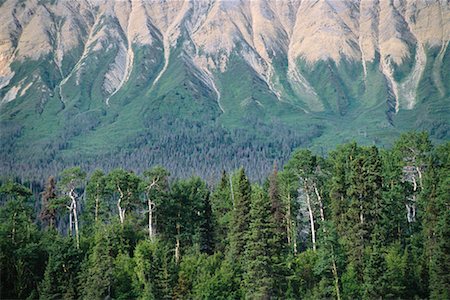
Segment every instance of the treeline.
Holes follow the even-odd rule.
[[[434,147],[425,133],[409,133],[401,136],[390,151],[350,143],[339,146],[325,158],[304,149],[296,150],[280,172],[275,165],[272,173],[262,185],[251,184],[243,167],[231,174],[224,173],[216,187],[208,186],[201,178],[173,179],[166,169],[158,167],[145,171],[141,177],[130,171],[116,169],[108,173],[98,170],[88,177],[80,167],[67,169],[56,177],[50,177],[41,195],[41,206],[34,210],[31,191],[20,184],[8,182],[1,186],[0,230],[1,299],[105,299],[316,299],[327,298],[346,299],[413,298],[450,299],[450,208],[450,143]]]
[[[204,120],[183,120],[179,116],[161,115],[153,111],[146,120],[144,128],[135,132],[124,134],[127,138],[119,143],[103,144],[95,151],[79,153],[72,139],[76,136],[89,133],[89,131],[77,132],[84,126],[77,122],[70,122],[79,135],[70,134],[73,130],[66,128],[59,134],[55,134],[31,146],[29,140],[23,138],[24,127],[12,124],[8,127],[0,122],[0,169],[5,176],[17,176],[21,182],[32,180],[40,184],[44,183],[49,174],[56,174],[68,167],[79,166],[88,173],[101,169],[108,172],[116,168],[130,169],[140,174],[149,166],[160,165],[171,171],[173,177],[184,178],[197,174],[203,178],[216,179],[220,177],[222,169],[231,170],[244,166],[250,179],[261,180],[270,173],[272,161],[286,162],[293,149],[310,144],[312,140],[322,134],[323,127],[312,125],[304,128],[301,132],[283,124],[275,123],[269,125],[256,120],[245,120],[245,129],[227,129],[217,123],[211,124]]]

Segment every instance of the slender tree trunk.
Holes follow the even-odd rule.
[[[232,202],[233,208],[234,210],[235,204],[234,193],[233,189],[232,178],[231,173],[229,177],[230,190]]]
[[[124,222],[125,215],[125,211],[121,206],[121,202],[124,196],[124,194],[120,187],[120,186],[117,185],[117,189],[118,189],[120,195],[118,201],[117,200],[117,205],[119,216],[120,221],[122,226],[123,226]]]
[[[180,225],[178,222],[176,225],[177,233],[176,237],[175,254],[175,259],[177,264],[179,263],[180,257],[180,239],[179,241],[180,233]]]
[[[287,235],[288,245],[291,245],[291,233],[292,235],[291,228],[291,204],[290,193],[288,193],[287,213],[286,216],[286,229]]]
[[[79,238],[78,221],[77,208],[77,204],[76,199],[77,197],[73,188],[72,188],[69,194],[72,202],[71,205],[72,212],[71,215],[71,219],[73,213],[73,217],[75,233],[77,247],[79,250]],[[72,228],[72,223],[71,226]]]
[[[338,300],[342,299],[340,297],[339,280],[336,263],[334,253],[333,246],[332,248],[332,272],[333,274],[335,287],[337,300]]]
[[[153,240],[154,236],[153,227],[153,210],[155,205],[149,198],[148,200],[149,217],[148,226],[149,232],[149,236],[150,240]]]
[[[69,210],[69,233],[71,237],[73,234],[73,201],[72,201],[70,206],[66,208],[70,209]]]
[[[319,204],[321,220],[323,222],[325,221],[324,214],[324,209],[322,199],[318,190],[316,184],[314,184],[314,190],[318,200]]]
[[[361,225],[362,224],[364,224],[364,214],[362,202],[364,201],[363,195],[360,192],[359,194],[359,200],[358,198],[360,205],[360,211],[359,216]]]
[[[307,206],[309,214],[311,230],[311,234],[313,247],[313,251],[316,251],[316,246],[315,227],[314,219],[310,197],[309,192],[307,187],[307,183],[305,181],[305,195],[306,193]]]
[[[16,225],[16,220],[15,222],[17,214],[16,211],[13,215],[12,234],[11,239],[12,237],[12,242],[15,243],[15,239]]]
[[[74,204],[74,221],[75,229],[76,241],[77,249],[79,249],[79,243],[80,245],[79,236],[79,230],[78,223],[77,206],[75,201]]]
[[[98,221],[99,204],[99,197],[97,193],[96,197],[95,208],[95,223],[99,222]]]
[[[293,247],[294,255],[297,255],[298,250],[296,249],[298,249],[297,244],[297,230],[293,230]]]
[[[416,166],[415,168],[418,174],[419,180],[419,184],[420,188],[423,188],[422,179],[422,171],[421,173],[420,167]]]

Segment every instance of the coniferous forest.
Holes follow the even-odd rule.
[[[171,177],[170,170],[155,166],[140,174],[119,168],[105,174],[101,169],[87,175],[80,167],[69,168],[49,178],[37,198],[26,186],[12,180],[3,182],[0,201],[0,299],[382,299],[450,299],[450,143],[434,146],[426,133],[408,133],[402,135],[389,150],[349,143],[341,145],[323,157],[304,149],[297,149],[284,166],[274,165],[272,174],[261,183],[250,182],[243,168],[230,172],[224,172],[215,185],[209,185],[199,177],[179,179]]]

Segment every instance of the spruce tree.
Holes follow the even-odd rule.
[[[269,299],[274,296],[275,280],[274,275],[275,243],[275,239],[277,229],[271,214],[271,203],[264,191],[259,187],[254,187],[253,192],[250,215],[251,220],[247,240],[243,264],[244,275],[243,276],[243,284],[246,298],[251,299]]]
[[[92,253],[88,256],[83,264],[83,270],[80,279],[80,288],[83,299],[96,299],[111,298],[113,294],[114,274],[114,260],[117,253],[120,249],[116,243],[114,243],[114,238],[117,238],[111,225],[103,225],[96,230],[95,239],[95,243],[92,250]]]
[[[207,193],[203,200],[203,209],[201,213],[200,234],[200,252],[205,253],[210,255],[214,253],[214,233],[213,226],[212,213],[209,193]]]
[[[388,289],[387,285],[386,276],[387,267],[383,251],[382,244],[382,237],[379,230],[378,226],[374,229],[374,233],[372,236],[372,245],[368,252],[368,260],[365,266],[364,271],[364,292],[363,297],[366,299],[378,299],[382,297],[387,294]]]
[[[449,207],[450,191],[450,142],[437,149],[434,159],[429,164],[429,170],[425,173],[424,190],[420,199],[421,205],[424,209],[423,220],[423,232],[425,248],[425,254],[428,265],[430,297],[433,299],[445,299],[450,297],[450,248],[449,244],[450,228],[450,211]]]
[[[238,262],[243,255],[247,241],[249,226],[251,218],[250,217],[250,210],[252,190],[249,182],[243,168],[238,171],[237,178],[237,184],[234,191],[234,201],[233,218],[231,232],[231,242],[230,249],[231,257]]]
[[[77,286],[77,275],[80,270],[81,266],[82,252],[78,249],[75,246],[70,238],[62,237],[58,236],[55,232],[48,232],[46,238],[47,250],[49,254],[49,257],[45,271],[44,277],[39,289],[41,299],[49,299],[76,298],[79,296]]]
[[[278,173],[276,165],[275,165],[272,173],[269,177],[269,187],[268,192],[269,198],[271,202],[271,212],[274,218],[279,233],[282,240],[283,244],[279,245],[282,246],[287,241],[286,234],[286,230],[285,221],[286,223],[285,214],[285,209],[281,200],[281,194],[280,194]]]
[[[44,190],[41,195],[42,202],[41,211],[39,216],[42,223],[45,228],[55,228],[56,224],[56,209],[53,202],[57,198],[56,189],[56,181],[54,177],[50,176],[47,180]]]
[[[211,204],[213,217],[214,229],[215,240],[216,244],[215,247],[218,251],[225,252],[225,251],[229,244],[229,233],[232,221],[233,209],[233,205],[231,191],[231,177],[223,170],[222,175],[219,183],[211,195]]]
[[[286,261],[288,248],[287,241],[287,234],[286,225],[287,221],[285,211],[285,206],[281,198],[281,192],[279,186],[279,179],[277,170],[275,164],[273,173],[269,177],[269,181],[268,194],[271,206],[271,216],[270,220],[275,223],[273,225],[275,229],[273,233],[273,237],[270,241],[272,249],[272,272],[275,283],[275,288],[274,293],[277,295],[282,295],[286,288],[287,283],[286,279],[287,275]]]

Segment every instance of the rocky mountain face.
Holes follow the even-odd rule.
[[[40,153],[48,151],[43,161],[65,161],[79,153],[105,153],[113,149],[154,149],[167,142],[167,130],[175,134],[170,147],[183,148],[178,136],[204,136],[207,127],[212,135],[220,128],[233,136],[230,146],[246,134],[230,132],[243,129],[255,135],[250,142],[265,144],[273,132],[296,132],[282,137],[287,148],[304,144],[323,147],[352,138],[369,143],[387,144],[401,130],[426,129],[437,139],[447,139],[450,99],[450,2],[446,0],[295,0],[274,1],[268,0],[169,1],[131,0],[125,1],[69,0],[7,0],[0,3],[0,106],[2,137],[2,160],[12,162],[7,169],[29,157],[30,147]],[[202,137],[187,153],[212,147]],[[155,159],[148,163],[166,161]]]

